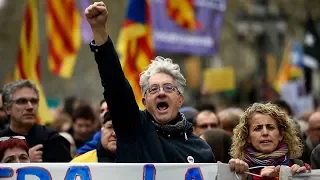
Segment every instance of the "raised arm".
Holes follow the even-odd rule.
[[[108,104],[109,110],[111,114],[115,131],[117,136],[126,135],[131,135],[141,128],[140,127],[139,108],[136,102],[133,91],[124,74],[117,54],[115,50],[112,42],[108,34],[106,24],[108,16],[107,8],[103,2],[96,2],[89,6],[85,11],[85,15],[91,27],[94,37],[94,42],[90,44],[91,49],[94,53],[96,62],[97,63],[102,85],[104,88],[104,97]]]

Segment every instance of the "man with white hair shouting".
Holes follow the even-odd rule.
[[[192,124],[178,111],[181,107],[184,101],[183,91],[186,85],[186,81],[177,64],[173,64],[171,59],[160,57],[156,57],[148,67],[148,69],[141,74],[140,80],[140,84],[143,97],[142,100],[146,108],[146,111],[140,111],[135,99],[134,94],[123,72],[119,59],[112,42],[108,34],[106,23],[108,18],[108,12],[106,6],[101,2],[96,2],[88,7],[85,12],[87,20],[91,26],[94,37],[94,39],[89,46],[94,53],[104,91],[104,96],[108,104],[110,113],[113,118],[113,124],[115,132],[117,136],[117,143],[116,162],[129,163],[181,163],[185,162],[206,163],[212,163],[216,162],[213,154],[209,146],[201,139],[192,133]]]

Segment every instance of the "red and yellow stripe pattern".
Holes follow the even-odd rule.
[[[148,2],[145,0],[130,0],[127,14],[127,18],[124,23],[120,33],[117,46],[117,50],[119,54],[123,70],[134,92],[137,103],[140,109],[144,109],[144,105],[142,103],[142,98],[141,89],[139,83],[140,78],[140,74],[150,63],[154,55],[153,47],[152,42],[150,16],[150,8]]]
[[[37,0],[28,0],[23,23],[20,34],[20,41],[18,51],[17,63],[15,67],[14,78],[15,80],[24,79],[28,79],[35,83],[39,90],[39,96],[40,100],[38,112],[37,122],[41,124],[46,124],[52,121],[53,117],[47,105],[45,96],[42,89],[40,79],[40,62],[39,49],[38,26],[37,4]]]
[[[47,33],[49,50],[48,51],[48,59],[49,69],[52,73],[64,78],[70,78],[72,75],[76,61],[77,55],[81,45],[81,17],[77,8],[74,0],[47,0]]]

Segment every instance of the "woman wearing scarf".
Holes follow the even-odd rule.
[[[251,174],[243,179],[255,180],[272,179],[276,179],[279,177],[280,165],[285,165],[291,167],[291,172],[292,174],[304,172],[311,166],[305,165],[301,160],[295,159],[301,156],[303,147],[300,140],[298,137],[292,121],[287,114],[276,105],[269,103],[265,104],[255,103],[245,111],[234,131],[231,150],[232,161],[243,161],[248,164],[250,173],[249,171],[244,174]]]

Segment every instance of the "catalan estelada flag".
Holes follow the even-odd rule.
[[[184,28],[189,30],[192,31],[196,29],[200,28],[200,23],[196,20],[195,15],[194,4],[194,0],[166,0],[167,13],[169,17],[179,25]]]
[[[275,80],[273,84],[274,89],[279,93],[281,92],[282,85],[286,83],[292,78],[302,78],[303,76],[301,67],[292,63],[293,44],[292,43],[288,43],[284,51],[281,64],[277,74],[275,78]]]
[[[70,78],[72,75],[76,61],[77,55],[81,45],[81,17],[77,8],[74,0],[47,0],[47,16],[46,14],[47,30],[48,44],[49,48],[48,53],[48,58],[49,70],[53,73],[61,77],[66,78]]]
[[[152,42],[150,16],[150,8],[148,2],[145,0],[130,0],[128,6],[126,17],[125,21],[122,27],[119,37],[117,47],[118,54],[119,54],[123,70],[127,78],[131,85],[135,95],[136,100],[138,104],[141,109],[143,108],[141,91],[139,83],[140,74],[150,63],[154,55]]]
[[[281,86],[289,80],[290,76],[290,72],[292,65],[290,61],[290,57],[291,47],[292,46],[291,43],[288,43],[284,50],[281,63],[277,74],[275,80],[273,84],[274,89],[278,92],[280,92],[281,88]]]
[[[47,105],[47,102],[41,86],[40,79],[40,62],[39,49],[38,26],[37,3],[37,0],[28,0],[27,3],[23,24],[20,33],[20,42],[18,50],[17,64],[15,65],[14,80],[25,79],[31,80],[35,84],[39,90],[39,100],[40,98],[38,113],[37,122],[41,124],[46,124],[52,121],[53,117]]]

